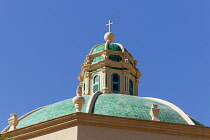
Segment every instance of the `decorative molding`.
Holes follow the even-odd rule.
[[[124,74],[125,76],[129,76],[129,71],[128,70],[124,70]]]
[[[98,91],[93,94],[91,96],[87,104],[86,111],[86,113],[92,113],[92,110],[95,102],[99,95],[104,94],[100,91]]]
[[[17,127],[19,120],[18,122],[17,115],[15,114],[11,114],[9,120],[8,118],[8,122],[10,126],[10,127],[9,131],[14,130],[16,129],[16,125]]]
[[[210,127],[199,126],[191,125],[178,124],[174,123],[160,122],[154,121],[128,118],[109,116],[93,114],[77,112],[65,115],[49,120],[28,126],[8,132],[6,136],[9,138],[13,138],[16,140],[23,140],[31,138],[50,133],[64,129],[80,125],[94,126],[98,127],[102,127],[120,129],[137,131],[164,134],[182,136],[198,138],[203,138],[210,139]]]
[[[85,73],[85,78],[89,78],[90,74],[91,73]]]
[[[158,107],[158,105],[154,104],[151,106],[150,115],[151,116],[153,121],[160,121],[158,118],[158,117],[160,110]]]
[[[105,67],[101,69],[102,73],[104,73],[108,72],[108,68],[106,67]]]
[[[31,111],[25,114],[19,118],[18,117],[18,121],[20,121],[31,114],[47,106],[49,105],[47,105],[42,107],[41,107]],[[9,124],[8,126],[3,129],[2,132],[7,132],[9,130],[10,126]]]
[[[105,89],[102,89],[103,94],[109,94],[110,92],[108,88],[103,88]]]

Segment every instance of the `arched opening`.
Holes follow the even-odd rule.
[[[100,79],[99,75],[95,75],[93,78],[93,93],[96,93],[94,92],[99,91],[100,85],[100,81],[99,83]]]
[[[113,73],[112,76],[112,91],[115,93],[119,93],[120,91],[120,77],[117,73]]]
[[[129,89],[130,95],[133,95],[133,82],[130,78],[129,80]]]

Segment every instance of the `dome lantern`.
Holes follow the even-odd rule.
[[[80,84],[82,87],[82,95],[90,95],[98,91],[104,92],[102,94],[108,94],[112,93],[119,94],[124,94],[138,96],[138,89],[139,79],[141,75],[140,71],[136,67],[137,62],[132,56],[124,47],[121,43],[113,43],[114,39],[114,35],[111,31],[111,26],[112,24],[110,20],[108,25],[110,30],[104,35],[105,43],[99,44],[94,46],[86,57],[85,61],[82,65],[82,70],[78,77]]]

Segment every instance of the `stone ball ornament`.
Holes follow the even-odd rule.
[[[76,112],[80,112],[82,109],[83,104],[84,106],[85,100],[83,96],[75,96],[72,100],[72,101],[75,106]]]
[[[107,32],[104,36],[105,41],[110,42],[112,42],[114,39],[114,34],[111,32]]]
[[[85,101],[84,97],[82,96],[75,96],[72,101],[73,101],[74,104],[77,104],[84,105]]]

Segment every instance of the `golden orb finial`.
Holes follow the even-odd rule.
[[[105,41],[108,42],[112,42],[114,39],[114,34],[111,32],[107,32],[104,36]]]

